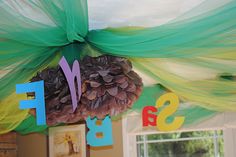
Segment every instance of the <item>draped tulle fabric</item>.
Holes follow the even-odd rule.
[[[0,127],[1,125],[0,133],[8,132],[18,126],[25,118],[27,114],[28,110],[19,110],[19,100],[15,96],[9,98],[9,95],[14,92],[16,84],[27,82],[31,76],[41,68],[46,66],[55,56],[58,51],[64,46],[74,41],[78,41],[83,42],[88,30],[88,23],[87,0],[71,0],[67,1],[63,0],[40,0],[32,1],[34,0],[21,1],[9,0],[9,1],[0,1],[0,66],[2,77],[1,75],[0,90]],[[8,97],[9,101],[4,100]]]
[[[200,105],[206,108],[218,111],[236,111],[236,83],[234,75],[236,74],[236,22],[234,17],[236,16],[236,1],[215,1],[209,0],[191,11],[180,17],[163,25],[151,28],[142,28],[130,29],[124,28],[97,30],[89,32],[87,39],[92,45],[101,51],[107,53],[114,55],[122,55],[131,58],[137,69],[151,76],[167,88],[174,92],[182,98],[196,102],[196,105]],[[226,75],[233,76],[231,80],[220,79],[222,75]],[[216,3],[218,4],[218,8],[212,8]]]
[[[63,54],[68,58],[77,53],[94,55],[96,51],[109,54],[129,57],[137,69],[152,77],[168,89],[174,92],[184,100],[193,102],[195,105],[218,111],[236,111],[236,84],[234,79],[221,79],[220,75],[235,75],[236,69],[236,1],[212,0],[207,0],[199,6],[184,14],[178,18],[160,26],[149,28],[142,28],[138,27],[132,28],[127,27],[121,28],[111,28],[100,30],[94,30],[88,31],[88,12],[86,0],[28,0],[22,1],[10,0],[8,1],[0,1],[0,114],[0,133],[7,132],[16,128],[27,116],[28,110],[19,110],[19,100],[23,98],[14,94],[16,84],[27,82],[31,76],[39,70],[49,65],[54,60],[55,62],[55,56]],[[73,47],[73,53],[69,52],[71,43],[76,44]]]

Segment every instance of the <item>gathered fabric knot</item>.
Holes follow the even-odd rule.
[[[87,36],[88,30],[88,12],[87,1],[85,0],[63,0],[62,3],[65,13],[65,20],[64,18],[65,24],[65,30],[67,34],[68,41],[71,43],[76,42],[85,42],[85,39],[83,39]]]
[[[69,42],[72,43],[76,41],[81,42],[85,42],[85,41],[84,37],[83,37],[74,31],[73,30],[68,32],[67,33],[67,37]]]

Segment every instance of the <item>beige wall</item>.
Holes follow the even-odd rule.
[[[32,134],[24,136],[18,135],[17,138],[18,153],[18,157],[47,157],[47,136],[38,134]],[[121,121],[115,121],[117,122],[113,122],[113,142],[114,142],[112,146],[102,147],[91,147],[90,150],[90,157],[121,157],[123,156],[122,135],[122,126]]]
[[[45,135],[37,134],[30,134],[25,136],[17,135],[17,147],[18,147],[17,151],[18,157],[47,157],[47,137]]]

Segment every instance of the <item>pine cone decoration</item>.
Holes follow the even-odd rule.
[[[34,77],[29,81],[33,82],[41,80],[44,80],[44,91],[45,95],[46,111],[47,124],[50,125],[54,125],[58,123],[68,123],[68,117],[72,112],[71,98],[68,84],[63,72],[59,65],[58,67],[52,68],[47,68],[40,72]],[[34,96],[34,93],[27,93],[28,96]]]
[[[96,116],[100,119],[104,118],[108,114],[112,116],[123,112],[130,108],[134,102],[139,96],[141,94],[142,86],[142,81],[140,77],[132,70],[131,62],[127,59],[118,57],[110,56],[101,56],[96,58],[88,57],[84,58],[81,63],[82,87],[82,95],[79,106],[79,110],[85,119],[88,115],[92,117]]]
[[[72,109],[70,93],[68,85],[65,77],[60,67],[52,68],[48,68],[39,73],[33,78],[30,80],[33,81],[44,80],[45,84],[45,93],[46,105],[47,123],[49,125],[53,125],[59,123],[73,123],[82,120],[86,119],[88,116],[95,117],[102,119],[107,115],[113,116],[123,112],[130,108],[134,102],[138,98],[141,93],[142,89],[142,81],[140,77],[132,70],[132,66],[129,60],[124,58],[105,55],[97,57],[90,57],[86,56],[80,63],[82,84],[82,95],[77,108],[73,114]]]

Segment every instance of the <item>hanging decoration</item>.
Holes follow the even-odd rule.
[[[71,95],[66,78],[60,66],[53,68],[47,68],[40,72],[30,80],[32,82],[44,80],[45,90],[46,111],[47,123],[49,126],[61,123],[74,123],[85,119],[89,116],[92,118],[96,117],[102,120],[106,115],[114,116],[126,111],[127,109],[131,108],[134,102],[140,96],[142,89],[142,80],[132,69],[132,64],[128,59],[106,55],[96,57],[91,57],[87,56],[80,61],[82,87],[82,95],[78,103],[78,106],[74,112],[72,112],[71,101]],[[26,95],[34,97],[34,93],[29,93]]]
[[[52,0],[18,1],[10,0],[0,2],[0,82],[0,133],[5,133],[15,129],[29,117],[29,110],[19,110],[19,101],[27,99],[27,95],[16,95],[15,90],[16,84],[26,83],[33,77],[38,79],[45,78],[48,83],[62,77],[56,64],[63,55],[71,65],[75,60],[81,61],[82,81],[82,90],[80,104],[72,103],[75,111],[81,108],[85,115],[80,115],[78,119],[83,118],[89,115],[101,117],[108,114],[115,115],[126,110],[138,97],[141,92],[141,79],[132,71],[130,62],[120,57],[127,57],[137,70],[154,79],[168,90],[175,93],[181,100],[191,102],[196,105],[213,111],[209,115],[215,111],[236,111],[236,83],[235,79],[236,67],[236,1],[229,1],[225,2],[212,0],[208,0],[198,7],[188,12],[176,19],[160,26],[149,28],[110,28],[99,30],[89,30],[87,0]],[[46,96],[47,111],[49,116],[53,117],[49,123],[53,125],[59,122],[70,122],[69,118],[60,117],[57,121],[52,115],[56,117],[61,114],[56,114],[55,108],[67,114],[66,107],[69,101],[66,85],[55,88],[48,89]],[[113,59],[121,68],[120,75],[111,77],[109,74],[117,70],[108,68],[114,68]],[[87,62],[93,62],[104,66],[99,69],[99,66],[94,67]],[[45,75],[51,70],[55,78],[49,78]],[[94,72],[94,76],[100,76],[98,81],[90,75]],[[111,81],[114,85],[112,89],[108,85]],[[221,76],[227,75],[232,77],[226,79]],[[101,86],[105,88],[100,91],[96,89]],[[102,94],[106,90],[106,94],[99,96],[94,93]],[[94,58],[101,54],[105,54],[105,56]],[[200,114],[194,118],[201,119]],[[107,57],[108,54],[118,57]],[[56,105],[49,101],[57,101]],[[109,101],[102,100],[105,96]],[[55,100],[59,95],[64,96]],[[87,55],[92,57],[82,58]],[[126,90],[120,92],[121,88]],[[216,3],[216,7],[211,7]],[[206,9],[208,5],[210,9]]]

